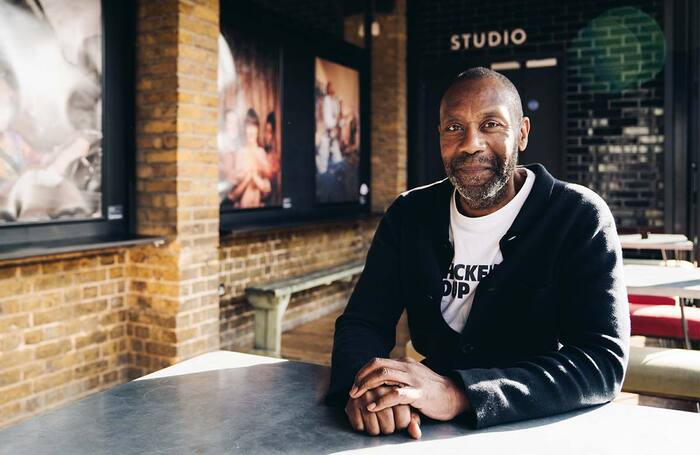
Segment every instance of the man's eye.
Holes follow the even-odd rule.
[[[483,125],[487,128],[494,128],[500,126],[500,125],[498,122],[494,121],[488,121]]]
[[[451,132],[453,132],[461,130],[461,125],[457,124],[451,124],[446,127],[446,131]]]

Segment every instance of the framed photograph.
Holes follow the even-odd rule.
[[[251,36],[236,30],[224,30],[219,39],[218,89],[219,93],[219,130],[218,134],[219,168],[218,189],[222,211],[232,211],[282,206],[282,156],[281,141],[282,133],[281,82],[281,52],[279,46]]]
[[[99,0],[39,0],[28,2],[0,0],[0,225],[95,219],[103,218],[102,144],[103,44],[102,6]]]
[[[219,143],[220,161],[219,194],[221,202],[220,225],[221,232],[242,232],[352,217],[363,216],[370,211],[371,190],[369,186],[370,179],[369,76],[369,54],[364,50],[312,27],[301,27],[287,17],[256,2],[221,2],[219,84],[220,116]]]
[[[360,131],[360,74],[358,70],[316,57],[315,62],[315,151],[316,201],[320,203],[357,202],[359,197],[361,136]]]

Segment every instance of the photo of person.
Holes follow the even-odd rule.
[[[99,0],[54,0],[18,1],[0,0],[0,224],[102,217],[101,146],[102,46],[101,5]],[[41,68],[53,77],[36,78],[36,68]]]
[[[218,190],[223,210],[281,206],[281,133],[278,120],[281,116],[279,76],[279,49],[275,46],[246,36],[235,31],[225,32],[219,38],[219,59],[218,78],[220,121],[218,137],[219,163],[219,181]]]
[[[316,82],[315,87],[316,131],[315,138],[316,188],[317,202],[351,202],[358,200],[360,147],[359,106],[360,102],[359,71],[318,58],[316,58],[315,65]]]

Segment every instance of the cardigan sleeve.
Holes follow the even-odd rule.
[[[387,210],[376,231],[368,252],[364,269],[353,291],[343,314],[336,319],[333,349],[330,385],[325,400],[327,404],[344,406],[348,399],[348,393],[357,372],[366,363],[374,357],[387,357],[394,346],[396,326],[404,307],[399,295],[399,236],[401,195]]]
[[[582,206],[569,237],[562,268],[558,306],[560,310],[560,350],[517,361],[502,368],[480,368],[450,371],[449,375],[465,390],[471,404],[471,415],[467,416],[478,429],[502,423],[562,413],[583,407],[609,402],[620,391],[628,360],[630,327],[628,303],[623,274],[622,252],[613,217],[605,203],[597,195],[579,202]]]

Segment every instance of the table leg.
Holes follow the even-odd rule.
[[[666,250],[662,248],[661,250],[662,256],[663,262],[664,260],[664,265],[668,265],[668,259]]]
[[[679,301],[681,313],[681,321],[684,338],[686,349],[692,349],[689,337],[687,322],[685,316],[684,308],[686,299],[684,298],[680,298]]]

